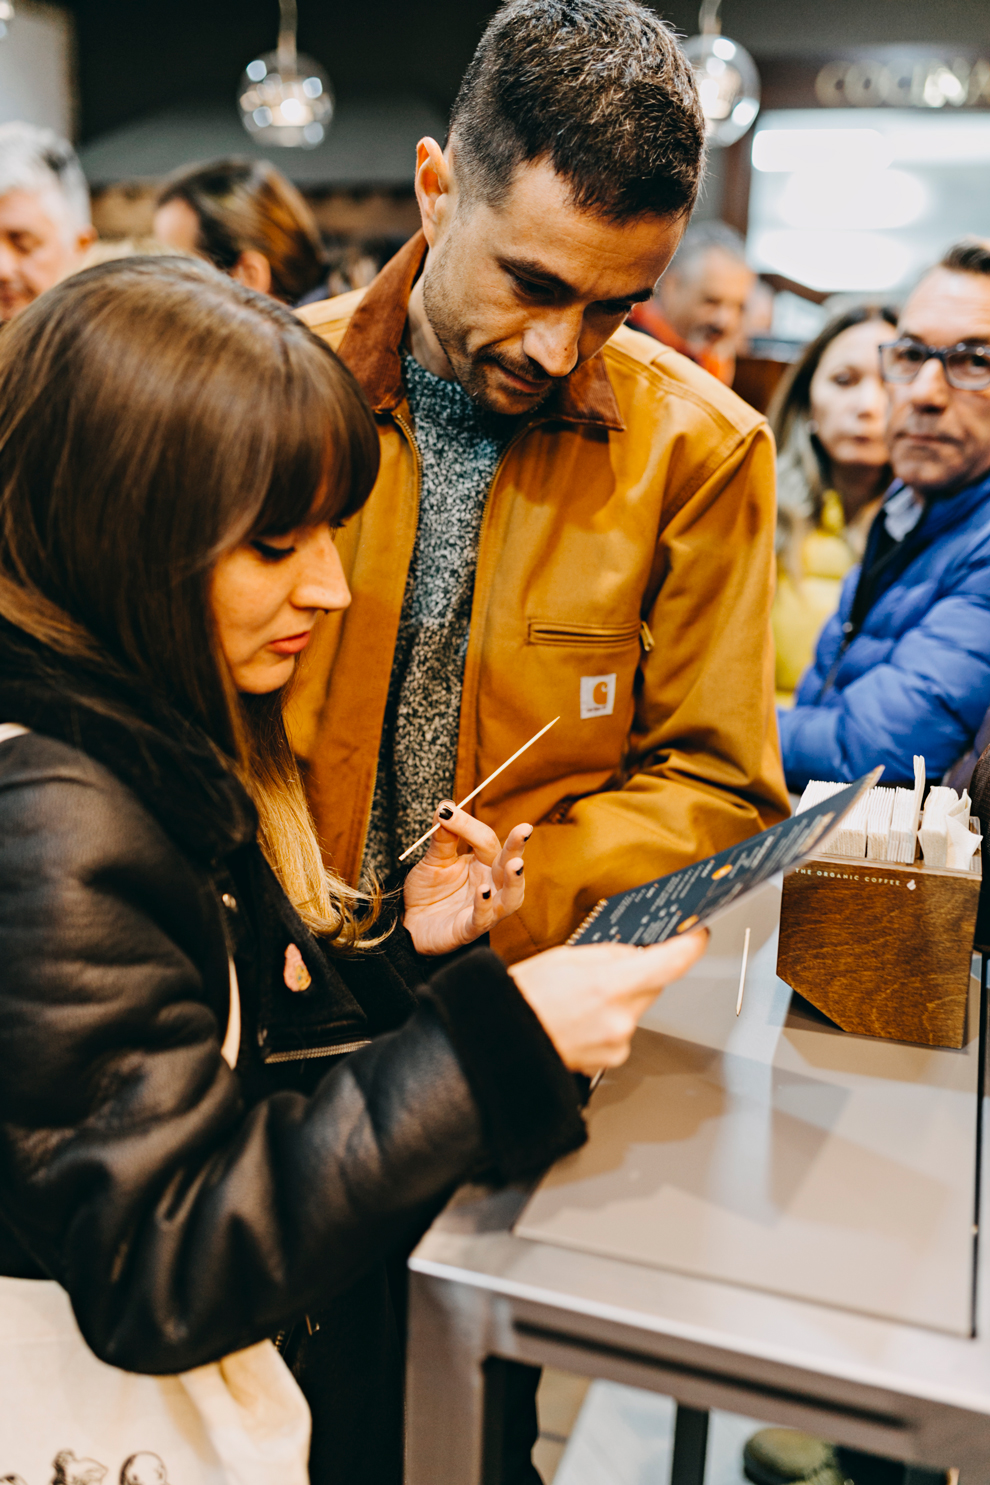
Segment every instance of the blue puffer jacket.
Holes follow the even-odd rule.
[[[851,781],[878,764],[885,765],[884,784],[913,779],[913,754],[924,754],[928,778],[937,780],[970,745],[990,705],[990,477],[949,498],[931,502],[918,526],[906,538],[858,631],[848,642],[842,626],[850,620],[860,569],[853,569],[845,579],[839,610],[822,632],[814,662],[798,687],[795,707],[778,713],[784,766],[789,788],[800,791],[810,778]],[[882,511],[870,534],[865,561],[869,564],[883,517]]]

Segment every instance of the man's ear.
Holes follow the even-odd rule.
[[[98,239],[98,233],[94,226],[90,225],[79,230],[75,237],[75,251],[81,258],[88,250]]]
[[[452,199],[453,182],[449,160],[437,142],[429,137],[424,137],[417,146],[417,160],[415,176],[415,191],[421,214],[422,227],[429,246],[433,247],[439,230],[449,215]]]
[[[270,294],[272,287],[272,274],[270,262],[262,253],[252,249],[243,250],[229,273],[232,278],[262,294]]]

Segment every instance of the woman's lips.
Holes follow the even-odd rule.
[[[282,639],[270,642],[268,648],[281,655],[294,655],[306,647],[312,631],[305,632]]]

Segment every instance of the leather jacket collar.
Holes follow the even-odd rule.
[[[340,357],[355,375],[376,414],[393,412],[405,399],[400,352],[406,324],[409,298],[424,263],[428,245],[421,230],[387,263],[369,287],[354,314],[339,350]],[[597,354],[562,381],[538,411],[564,421],[594,424],[621,432],[624,426],[604,361]]]
[[[211,868],[256,836],[257,818],[251,798],[203,731],[153,693],[79,661],[61,655],[0,618],[0,721],[14,722],[80,749],[110,770],[128,786],[183,852]]]

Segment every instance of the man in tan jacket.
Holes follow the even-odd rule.
[[[622,325],[633,304],[647,301],[678,244],[696,195],[703,151],[703,122],[690,72],[664,22],[632,0],[511,0],[491,21],[460,89],[446,150],[428,138],[418,146],[416,186],[424,227],[368,288],[300,311],[354,372],[377,415],[383,462],[374,495],[337,538],[354,599],[348,612],[322,620],[293,693],[289,725],[329,857],[348,880],[372,868],[385,875],[429,822],[437,799],[462,797],[556,714],[561,721],[472,806],[499,834],[522,819],[537,826],[526,855],[530,891],[523,910],[493,933],[494,945],[510,962],[565,939],[597,899],[677,868],[749,836],[788,813],[773,712],[773,667],[769,637],[774,517],[773,447],[763,419],[687,359]]]

